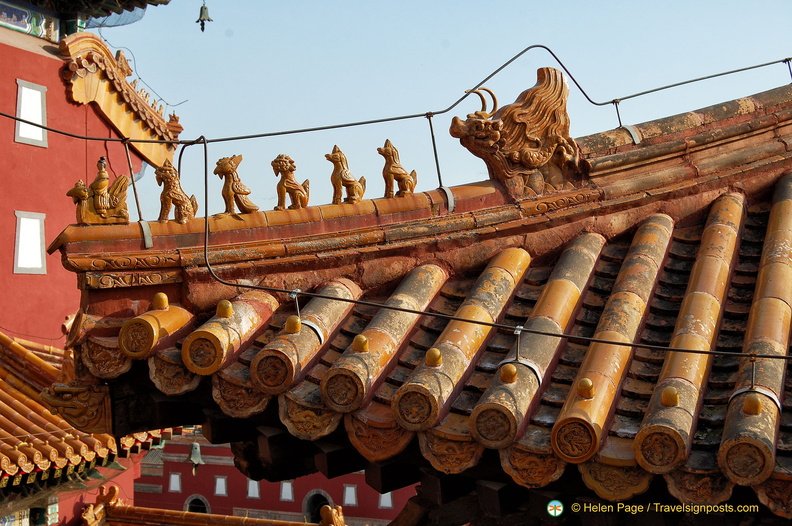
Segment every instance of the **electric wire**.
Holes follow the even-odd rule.
[[[760,358],[792,360],[792,356],[784,355],[708,350],[695,350],[671,347],[639,342],[620,342],[604,339],[564,333],[556,333],[529,328],[524,326],[478,320],[473,320],[443,313],[420,310],[357,299],[350,299],[296,289],[286,289],[275,287],[230,282],[223,279],[218,275],[209,260],[209,242],[210,232],[208,206],[208,187],[209,175],[208,142],[203,136],[195,141],[203,144],[204,156],[204,189],[205,193],[203,254],[206,267],[212,279],[223,285],[240,288],[285,294],[298,301],[300,296],[336,301],[364,306],[438,318],[448,321],[458,321],[511,331],[518,335],[523,332],[573,341],[578,341],[661,351],[700,354],[716,356],[728,356],[749,358],[753,360]]]
[[[208,250],[210,232],[208,208],[208,144],[305,133],[384,123],[419,118],[428,118],[431,130],[431,117],[450,112],[476,90],[526,53],[534,49],[542,49],[549,53],[564,71],[589,103],[597,106],[614,105],[621,125],[618,104],[623,101],[680,86],[781,63],[786,64],[792,74],[791,58],[786,58],[675,83],[602,102],[595,101],[588,95],[566,66],[550,48],[539,43],[527,47],[505,62],[449,106],[443,110],[337,124],[281,131],[208,139],[203,135],[193,140],[170,140],[92,137],[67,132],[33,122],[1,111],[1,116],[38,127],[55,133],[82,140],[120,142],[125,144],[134,143],[177,144],[187,146],[202,144],[204,153],[205,224],[204,235],[204,257],[207,270],[212,278],[224,285],[300,296],[313,297],[411,313],[488,326],[496,328],[580,341],[663,351],[757,358],[770,358],[792,360],[792,356],[722,351],[705,351],[666,347],[652,344],[618,342],[577,335],[552,333],[500,323],[475,321],[441,313],[422,311],[364,301],[333,297],[311,292],[229,282],[218,276],[209,261]],[[184,147],[177,162],[180,167]],[[440,175],[438,161],[438,180]]]
[[[1,111],[0,116],[8,118],[62,135],[82,140],[160,144],[177,144],[187,146],[194,145],[200,142],[215,143],[281,136],[376,124],[441,115],[451,111],[485,83],[526,53],[534,49],[546,50],[560,66],[588,102],[595,106],[615,105],[618,114],[618,104],[624,101],[676,87],[724,76],[778,64],[786,64],[792,74],[791,57],[691,79],[600,102],[596,101],[590,97],[566,66],[550,48],[539,43],[527,47],[505,62],[449,106],[442,110],[417,113],[374,119],[296,129],[208,139],[203,136],[195,140],[172,140],[150,139],[115,138],[85,136],[42,125]]]

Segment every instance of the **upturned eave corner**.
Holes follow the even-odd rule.
[[[131,139],[130,147],[136,150],[150,165],[161,166],[167,159],[172,161],[179,135],[183,129],[174,113],[166,120],[163,113],[163,105],[150,100],[150,95],[143,89],[138,89],[136,80],[130,83],[127,79],[134,72],[120,49],[114,56],[102,39],[91,33],[82,32],[69,35],[60,42],[60,51],[65,61],[62,76],[70,100],[78,104],[94,103],[99,110],[124,138]],[[143,143],[134,140],[174,141],[171,143]]]

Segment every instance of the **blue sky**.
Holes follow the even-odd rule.
[[[669,84],[792,56],[792,34],[784,27],[792,18],[792,1],[619,2],[443,1],[293,1],[205,0],[213,20],[202,34],[196,22],[202,0],[172,0],[169,6],[149,7],[143,19],[129,26],[100,30],[112,48],[129,48],[135,71],[162,99],[175,107],[184,128],[181,139],[226,137],[273,132],[444,110],[506,61],[530,45],[541,44],[552,49],[594,101],[606,101]],[[392,123],[271,138],[209,144],[210,213],[221,212],[220,181],[211,173],[218,158],[238,154],[245,156],[238,172],[260,209],[274,208],[276,180],[269,162],[283,152],[297,162],[297,180],[311,179],[311,205],[329,203],[331,164],[323,157],[337,144],[346,153],[354,175],[368,179],[367,198],[382,197],[384,186],[381,174],[383,159],[375,150],[389,138],[399,150],[404,167],[418,172],[418,192],[438,187],[427,119],[423,118]],[[634,124],[704,107],[790,83],[788,66],[779,64],[627,101],[619,106],[624,124]],[[449,113],[433,119],[444,185],[451,186],[487,179],[486,167],[447,133],[451,118],[478,110],[480,101],[471,96]],[[533,49],[486,83],[505,105],[536,82],[536,68],[559,65],[546,51]],[[591,106],[573,85],[568,106],[574,138],[618,127],[613,106]],[[203,149],[193,145],[184,154],[182,174],[184,190],[199,197],[203,214]],[[150,168],[140,183],[145,219],[157,219],[159,191]]]

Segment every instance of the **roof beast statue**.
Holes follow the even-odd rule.
[[[588,174],[588,163],[580,158],[578,144],[569,136],[569,119],[566,109],[569,88],[562,73],[552,68],[540,68],[537,72],[537,84],[519,95],[514,103],[498,109],[495,97],[488,89],[481,88],[491,95],[495,106],[491,112],[486,112],[486,100],[480,90],[473,91],[482,98],[482,109],[468,115],[465,121],[455,116],[450,127],[450,133],[475,155],[483,159],[487,165],[490,177],[501,182],[515,199],[521,199],[579,187]]]

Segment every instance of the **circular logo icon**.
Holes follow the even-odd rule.
[[[550,516],[554,517],[558,517],[563,513],[564,507],[561,501],[557,500],[553,500],[548,503],[547,507],[547,511]]]

